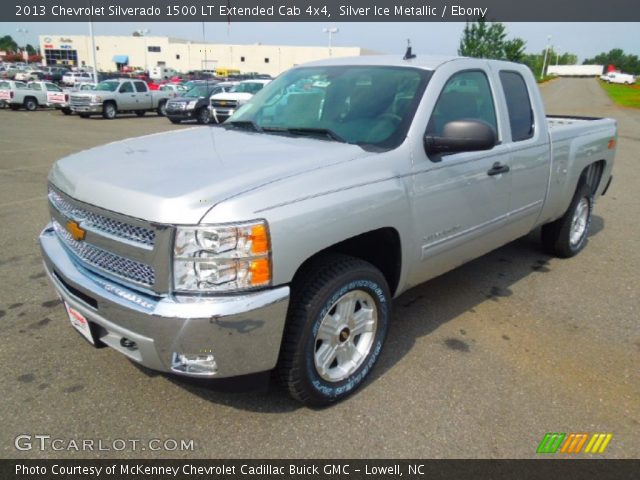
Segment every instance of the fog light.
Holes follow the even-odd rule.
[[[171,370],[178,373],[187,374],[197,376],[212,376],[217,373],[218,367],[213,354],[208,353],[192,354],[186,354],[173,352]]]

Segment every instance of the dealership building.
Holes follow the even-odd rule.
[[[157,66],[172,68],[181,72],[193,70],[211,70],[222,67],[238,69],[242,72],[256,72],[276,75],[298,64],[330,57],[357,56],[376,53],[357,47],[315,47],[272,45],[238,45],[203,43],[168,37],[152,36],[95,36],[96,63],[99,71],[116,71],[126,66],[148,70]],[[45,65],[65,65],[75,67],[89,67],[93,62],[91,55],[92,44],[90,35],[56,35],[39,35],[40,50]]]

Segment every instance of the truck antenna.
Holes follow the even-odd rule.
[[[416,55],[412,53],[412,50],[411,43],[410,39],[407,39],[407,48],[405,54],[403,58],[405,60],[409,60],[417,57],[416,56]]]

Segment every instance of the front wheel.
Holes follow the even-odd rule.
[[[591,188],[588,184],[584,183],[577,188],[569,207],[563,216],[557,220],[542,227],[542,244],[544,249],[549,253],[562,258],[568,258],[576,255],[584,248],[588,235],[592,217],[593,204],[594,200]]]
[[[117,113],[117,109],[115,104],[111,102],[108,102],[103,105],[103,118],[108,119],[113,119],[116,117]]]
[[[208,124],[210,121],[210,116],[207,108],[202,108],[198,111],[197,115],[196,120],[197,118],[197,123],[202,124]]]
[[[162,101],[158,106],[156,112],[158,116],[166,116],[166,101]]]
[[[331,255],[319,259],[294,280],[286,328],[277,369],[281,381],[293,398],[310,406],[323,406],[342,400],[362,385],[379,357],[386,335],[391,312],[390,293],[385,279],[379,270],[369,263],[356,258],[339,255]]]

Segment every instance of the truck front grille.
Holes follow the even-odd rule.
[[[56,210],[63,214],[65,217],[83,221],[83,225],[106,234],[147,246],[153,246],[155,242],[155,231],[139,226],[130,225],[102,215],[91,212],[79,206],[73,205],[54,190],[50,188],[49,193],[49,199]]]
[[[215,108],[235,109],[237,107],[238,103],[237,101],[233,100],[211,100],[211,106]]]
[[[84,262],[90,266],[114,275],[123,279],[149,286],[155,285],[155,273],[153,268],[147,265],[116,255],[84,242],[75,241],[70,233],[54,219],[53,226],[58,236],[70,250]]]
[[[73,106],[87,106],[89,105],[91,100],[89,97],[83,96],[79,96],[71,95],[70,101],[70,105]]]

